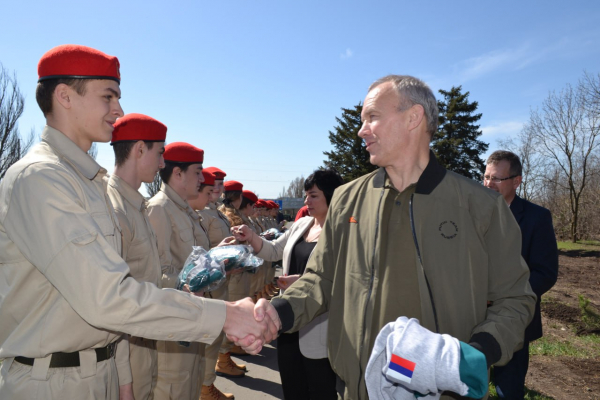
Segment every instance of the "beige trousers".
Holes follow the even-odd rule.
[[[129,341],[130,353],[130,362],[133,380],[132,385],[135,400],[154,400],[154,391],[157,383],[158,371],[158,360],[157,345],[155,340],[146,339],[137,337],[130,337]]]
[[[158,359],[158,375],[157,384],[154,393],[155,400],[198,400],[200,396],[201,387],[204,375],[203,369],[204,365],[203,360],[205,345],[197,342],[192,342],[189,347],[183,347],[177,342],[157,341]]]
[[[99,400],[119,400],[119,384],[114,357],[101,362],[96,362],[96,355],[93,349],[80,352],[81,367],[67,368],[49,368],[51,356],[41,359],[36,359],[33,366],[24,365],[10,358],[4,360],[0,369],[0,399],[23,400],[41,399],[46,400],[82,399]]]
[[[219,336],[211,345],[207,345],[205,350],[204,365],[204,374],[203,385],[209,386],[213,384],[216,379],[216,375],[215,368],[217,363],[219,351],[223,343],[223,339],[226,339],[225,333],[221,332]],[[228,301],[229,301],[228,279],[221,287],[211,292],[205,294],[206,297]],[[231,344],[225,349],[224,353],[228,352],[231,347]]]

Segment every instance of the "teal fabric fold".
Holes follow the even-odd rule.
[[[461,358],[459,368],[460,377],[461,381],[467,385],[469,389],[467,397],[478,399],[483,398],[486,394],[488,390],[488,377],[487,364],[485,356],[483,353],[471,346],[461,341],[460,343]]]

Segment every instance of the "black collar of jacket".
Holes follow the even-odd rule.
[[[430,194],[439,184],[443,179],[446,173],[446,169],[439,164],[433,152],[430,149],[430,156],[428,164],[416,183],[415,193],[420,194]],[[373,186],[376,188],[384,187],[386,174],[385,168],[379,168],[373,180]]]

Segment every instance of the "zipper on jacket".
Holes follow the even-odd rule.
[[[374,279],[375,263],[376,251],[380,219],[380,213],[382,200],[385,192],[385,185],[382,189],[378,205],[377,211],[377,215],[375,227],[375,235],[373,245],[373,253],[371,267],[371,273],[368,292],[363,315],[363,325],[362,334],[360,340],[359,365],[359,387],[363,377],[362,363],[361,365],[362,354],[364,346],[364,340],[366,332],[366,319],[370,297],[372,293]]]
[[[428,291],[432,307],[435,325],[436,333],[439,333],[439,328],[436,309],[433,297],[431,288],[423,264],[419,246],[417,239],[415,227],[414,223],[413,210],[413,206],[414,192],[411,196],[409,203],[409,210],[411,227],[414,243],[416,247],[417,254],[421,268],[423,272],[427,286]]]

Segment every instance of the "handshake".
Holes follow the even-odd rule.
[[[235,302],[226,302],[226,320],[223,328],[229,340],[241,347],[249,354],[256,354],[260,352],[264,344],[269,343],[277,337],[282,325],[277,312],[270,302],[264,299],[259,299],[255,305],[249,297]]]

